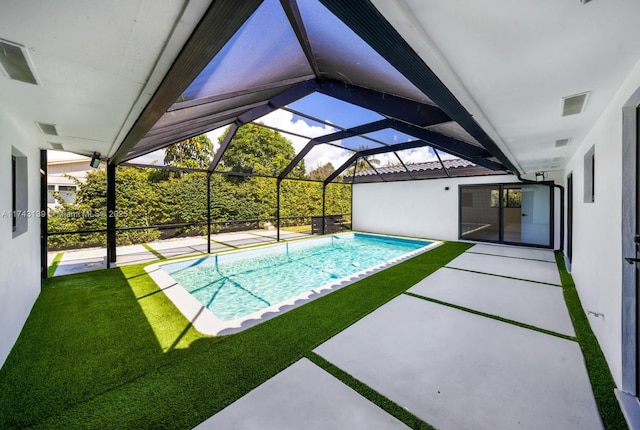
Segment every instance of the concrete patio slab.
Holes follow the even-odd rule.
[[[106,249],[85,249],[87,250],[69,251],[64,252],[56,270],[54,276],[59,276],[97,270],[106,268]]]
[[[199,430],[252,430],[256,429],[267,430],[293,430],[358,429],[367,430],[410,429],[405,425],[308,360],[303,358],[195,428]]]
[[[141,245],[129,245],[116,248],[117,264],[119,265],[134,264],[153,261],[159,259],[152,253],[143,246]]]
[[[485,244],[476,244],[466,252],[519,258],[527,259],[540,260],[555,263],[555,255],[552,250],[518,247],[501,245]]]
[[[497,275],[504,276],[557,285],[561,285],[560,277],[556,264],[550,262],[524,259],[482,254],[477,254],[466,252],[449,263],[446,267],[456,268]]]
[[[207,252],[207,241],[202,238],[186,238],[182,239],[179,239],[153,242],[148,244],[151,248],[160,253],[163,257],[170,258],[205,253]]]
[[[554,286],[452,269],[444,268],[437,271],[414,286],[407,291],[415,294],[475,310],[570,336],[576,336],[573,327],[565,302],[562,289]]]
[[[438,429],[601,429],[602,426],[579,345],[574,342],[412,297],[402,294],[317,348],[315,352],[369,386],[407,409]]]

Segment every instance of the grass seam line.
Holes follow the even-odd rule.
[[[304,356],[316,365],[362,396],[412,429],[421,430],[435,430],[433,427],[398,404],[331,363],[313,351],[309,351]]]
[[[526,279],[508,276],[489,273],[483,272],[467,269],[448,266],[445,265],[444,268],[463,271],[473,273],[491,276],[522,281],[551,286],[559,288],[562,288],[562,285],[545,282]]]
[[[261,234],[254,233],[252,232],[248,232],[249,235],[255,236],[257,237],[271,239],[275,241],[277,240],[275,237]],[[288,240],[281,237],[280,240],[281,241],[285,241]]]
[[[546,260],[539,259],[533,258],[521,257],[509,256],[505,255],[491,254],[479,252],[467,251],[467,253],[471,254],[480,255],[484,255],[496,257],[500,257],[513,259],[531,261],[543,262],[545,263],[554,264],[556,263]]]
[[[160,260],[166,260],[167,258],[159,252],[151,247],[150,245],[146,244],[142,244],[142,245],[146,250],[150,252]]]
[[[211,242],[219,244],[235,249],[240,249],[240,247],[223,242],[218,240],[212,239],[210,239]]]
[[[605,429],[626,429],[627,425],[614,392],[616,385],[609,368],[608,364],[597,339],[593,332],[589,321],[581,302],[571,274],[567,271],[562,252],[556,252],[556,261],[560,274],[564,297],[584,359],[586,369],[597,406]]]
[[[60,252],[55,255],[52,261],[50,266],[48,267],[47,274],[48,277],[52,277],[55,275],[55,271],[56,271],[63,256],[64,252]]]
[[[490,314],[479,311],[469,308],[449,303],[428,297],[409,292],[403,294],[427,301],[459,310],[495,320],[538,332],[571,341],[577,342],[577,338],[571,336],[545,329],[524,323],[513,320]]]

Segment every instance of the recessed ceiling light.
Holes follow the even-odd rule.
[[[0,39],[0,69],[11,79],[23,82],[37,85],[38,82],[33,71],[34,70],[29,59],[27,52],[23,46],[15,43]]]
[[[52,142],[48,142],[51,146],[52,148],[56,150],[60,150],[63,151],[64,149],[63,145],[62,143]]]
[[[566,116],[578,114],[584,111],[588,97],[591,92],[586,92],[584,93],[578,94],[571,96],[565,97],[561,100],[563,100],[563,105],[562,116]]]
[[[567,146],[570,140],[571,139],[568,138],[564,139],[560,139],[555,141],[555,147],[562,147]]]
[[[57,136],[58,134],[55,124],[50,124],[38,122],[36,122],[36,123],[40,129],[44,134],[49,135]]]

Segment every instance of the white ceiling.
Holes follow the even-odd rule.
[[[503,0],[371,0],[378,9],[440,78],[510,158],[526,172],[561,169],[602,112],[640,57],[640,0],[594,0],[584,5],[578,0],[545,0],[525,1]],[[592,91],[583,114],[561,117],[562,97]],[[568,147],[555,148],[555,140],[571,137]]]
[[[41,85],[34,85],[12,80],[0,73],[0,105],[13,117],[14,121],[33,133],[37,145],[44,149],[52,149],[48,142],[63,143],[65,150],[88,154],[97,151],[106,156],[112,155],[154,92],[211,1],[209,0],[109,0],[62,0],[52,1],[30,0],[0,0],[0,38],[25,46]],[[44,136],[35,125],[36,121],[57,125],[59,136]]]

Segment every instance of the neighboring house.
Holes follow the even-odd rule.
[[[460,158],[453,159],[445,159],[441,161],[433,161],[421,163],[417,163],[386,167],[378,167],[372,168],[356,173],[354,177],[346,175],[344,180],[345,182],[356,183],[381,182],[387,180],[391,181],[444,178],[450,177],[467,176],[502,175],[506,173],[502,171],[494,171]]]
[[[74,179],[85,183],[88,171],[94,170],[89,164],[90,158],[72,153],[53,151],[48,151],[47,176],[47,205],[50,210],[59,205],[54,196],[53,191],[57,191],[59,195],[66,203],[74,203],[78,186]],[[106,164],[101,162],[100,169],[106,169]]]

